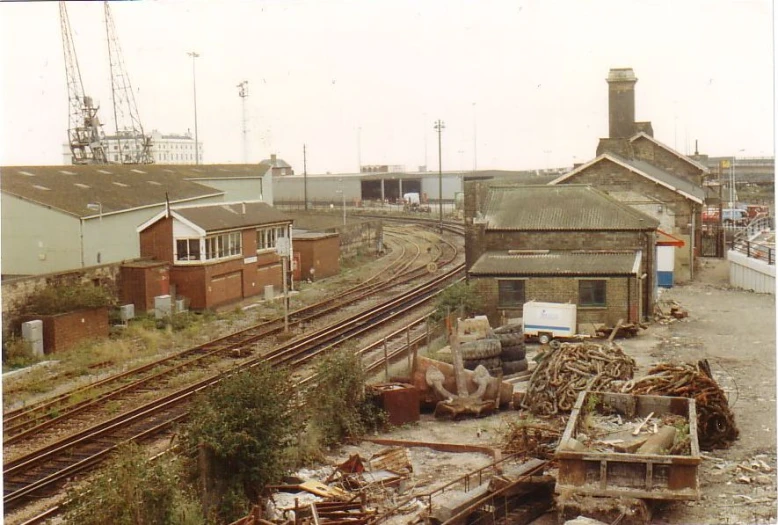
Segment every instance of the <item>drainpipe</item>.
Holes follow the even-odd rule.
[[[694,277],[695,250],[696,228],[696,206],[692,204],[691,225],[690,255],[690,282]]]

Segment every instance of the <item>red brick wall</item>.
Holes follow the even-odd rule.
[[[318,239],[298,239],[294,241],[295,252],[300,254],[301,278],[307,279],[311,277],[310,269],[314,269],[313,278],[318,279],[333,276],[339,273],[340,244],[337,236]]]
[[[161,263],[147,266],[143,265],[134,266],[126,265],[121,267],[119,300],[121,304],[134,304],[137,313],[147,312],[154,308],[154,297],[169,294],[170,277],[168,263]]]
[[[160,261],[168,262],[172,264],[174,262],[172,224],[173,224],[172,218],[163,218],[140,233],[140,251],[142,257],[150,257]]]
[[[37,319],[43,320],[43,327],[44,349],[45,353],[51,353],[70,349],[87,340],[107,338],[109,334],[108,307],[100,308],[47,316],[26,316],[22,322]]]

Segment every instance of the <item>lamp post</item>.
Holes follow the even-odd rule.
[[[443,231],[443,206],[442,202],[443,198],[442,173],[442,132],[445,128],[445,124],[441,120],[437,120],[434,127],[438,134],[439,158],[439,196],[439,228],[441,235]]]
[[[196,52],[192,51],[187,53],[192,59],[193,90],[194,108],[195,132],[195,163],[199,165],[199,146],[198,135],[197,112],[196,86],[195,63],[195,59],[201,56]]]
[[[340,193],[342,196],[342,205],[343,223],[344,227],[346,224],[346,211],[345,196],[345,192],[343,186],[343,179],[341,178],[340,177],[339,181],[341,188],[335,193]]]

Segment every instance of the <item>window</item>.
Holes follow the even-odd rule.
[[[185,261],[200,260],[200,244],[199,239],[176,239],[176,260]]]
[[[498,305],[501,307],[515,307],[522,306],[525,301],[525,280],[517,280],[498,280]]]
[[[579,306],[606,306],[606,280],[583,280],[579,282]]]
[[[241,232],[233,232],[209,237],[205,238],[205,259],[210,260],[238,255],[242,253]]]
[[[285,228],[262,228],[257,230],[257,250],[268,250],[275,249],[277,238],[285,236]]]

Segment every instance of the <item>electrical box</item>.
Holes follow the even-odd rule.
[[[131,319],[135,319],[135,308],[134,304],[126,304],[128,305],[123,305],[119,307],[120,318],[122,322],[126,322]]]
[[[27,321],[29,322],[22,323],[22,335],[23,339],[31,344],[33,354],[37,356],[44,356],[43,335],[43,322],[40,320]]]
[[[186,308],[185,299],[177,299],[175,302],[175,309],[176,313],[186,312]]]
[[[264,288],[264,294],[265,300],[272,300],[274,297],[274,286],[272,285],[266,285]]]
[[[170,295],[163,295],[161,296],[156,296],[154,299],[154,303],[155,319],[163,319],[171,315],[172,305],[172,299]]]

